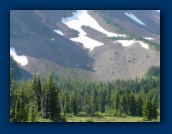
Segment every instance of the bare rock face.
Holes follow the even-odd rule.
[[[130,78],[134,79],[136,76],[139,77],[143,77],[148,68],[153,65],[158,66],[160,65],[160,56],[158,52],[154,50],[150,49],[151,50],[147,50],[143,48],[138,44],[136,43],[131,46],[127,47],[122,47],[119,43],[115,43],[117,44],[103,46],[95,49],[95,50],[90,53],[90,55],[92,55],[94,59],[93,68],[95,71],[93,74],[93,78],[102,81],[114,80],[119,79],[126,79]]]
[[[108,81],[119,79],[125,79],[139,77],[143,77],[151,65],[160,66],[160,52],[151,47],[148,49],[143,48],[138,42],[126,47],[119,43],[114,43],[114,39],[101,32],[97,29],[93,27],[82,25],[81,29],[86,33],[86,37],[102,43],[103,45],[95,47],[92,51],[84,47],[85,46],[81,43],[70,39],[79,37],[80,34],[78,30],[67,26],[66,24],[62,23],[62,19],[73,16],[74,10],[14,10],[10,10],[10,47],[14,47],[18,55],[26,55],[29,63],[25,66],[17,65],[21,68],[31,73],[49,74],[51,72],[57,72],[64,76],[74,76],[81,78],[98,81]],[[128,32],[138,36],[139,37],[148,37],[153,38],[152,42],[160,43],[160,15],[156,11],[132,10],[91,10],[87,12],[101,27],[109,32],[117,33],[114,27],[102,18],[104,17],[113,22],[119,25]],[[131,13],[136,16],[146,24],[144,26],[137,23],[124,14],[127,13]],[[61,35],[52,31],[58,29],[65,35]],[[24,72],[22,76],[26,79],[27,76]],[[77,16],[74,20],[78,20]]]

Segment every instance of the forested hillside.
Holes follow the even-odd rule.
[[[70,117],[80,117],[80,120],[75,121],[80,122],[83,116],[94,117],[101,119],[105,114],[114,117],[127,119],[128,116],[133,117],[139,117],[142,119],[139,121],[155,121],[160,115],[160,72],[160,67],[156,67],[152,66],[149,70],[145,77],[140,79],[136,77],[136,79],[120,80],[105,83],[99,82],[92,82],[80,79],[74,78],[63,78],[57,75],[51,74],[45,78],[41,77],[38,75],[34,75],[34,77],[28,81],[24,82],[18,82],[13,79],[13,72],[11,72],[10,87],[10,122],[41,122],[49,121],[66,122],[70,121]]]
[[[160,13],[155,10],[10,10],[10,69],[11,73],[10,82],[10,121],[13,122],[141,122],[160,121]]]

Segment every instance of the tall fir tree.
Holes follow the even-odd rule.
[[[158,120],[157,119],[158,114],[157,109],[157,104],[155,99],[153,99],[151,103],[152,107],[152,119]]]
[[[143,112],[144,120],[148,121],[152,120],[152,106],[149,96],[147,96],[147,98],[143,108]]]
[[[133,94],[130,96],[129,105],[129,110],[132,116],[135,116],[136,114],[136,103],[134,95]]]
[[[51,120],[60,121],[60,108],[59,99],[58,90],[53,81],[53,77],[52,74],[48,77],[47,88],[47,103],[46,101],[47,105],[47,109],[46,107],[47,111],[47,118],[48,116]]]
[[[136,113],[138,116],[142,116],[142,112],[143,114],[142,110],[143,111],[142,109],[143,105],[143,101],[141,96],[140,94],[136,102]]]

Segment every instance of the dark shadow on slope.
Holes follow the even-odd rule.
[[[10,41],[11,39],[10,47],[15,47],[18,55],[23,55],[21,54],[39,59],[45,59],[50,61],[56,64],[70,67],[75,68],[80,68],[86,70],[92,71],[91,67],[87,66],[90,62],[92,60],[88,54],[87,51],[83,50],[83,48],[79,46],[79,43],[76,43],[71,41],[64,36],[62,36],[56,33],[42,22],[42,18],[35,13],[34,11],[30,10],[16,11],[16,10],[10,12]],[[50,39],[52,39],[53,37],[54,41]]]
[[[157,18],[160,18],[159,14],[152,10],[99,10],[98,12],[100,13],[107,18],[116,23],[117,23],[123,27],[128,31],[136,35],[138,35],[142,36],[142,34],[153,34],[160,35],[160,30],[159,23]],[[145,23],[147,25],[141,25],[136,22],[132,19],[125,15],[125,13],[131,13],[137,17],[139,19]]]
[[[31,78],[32,78],[32,74],[27,71],[26,70],[19,67],[16,61],[14,61],[14,60],[11,56],[10,59],[10,66],[12,79],[17,80],[27,80]]]

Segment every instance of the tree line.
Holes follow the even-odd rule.
[[[153,47],[158,51],[160,51],[160,45],[156,43],[151,41],[144,38],[131,33],[126,30],[118,24],[108,19],[107,17],[103,16],[102,16],[99,14],[105,22],[107,22],[117,33],[124,34],[127,36],[125,37],[109,37],[115,40],[134,40],[132,39],[136,40],[141,41],[147,44],[149,44],[149,46]]]
[[[33,78],[28,81],[22,82],[15,81],[11,76],[10,81],[10,122],[24,122],[28,121],[35,122],[40,118],[48,119],[52,121],[62,122],[66,120],[66,114],[72,114],[77,116],[79,112],[83,112],[88,114],[91,116],[95,116],[99,113],[106,113],[110,114],[114,116],[124,116],[128,115],[135,116],[141,116],[145,121],[150,120],[157,119],[158,114],[159,114],[157,110],[160,109],[160,76],[154,77],[151,73],[140,79],[136,77],[136,79],[120,80],[105,83],[101,82],[92,82],[80,79],[74,78],[63,78],[57,75],[51,74],[44,79],[38,75],[34,75]],[[149,70],[156,70],[154,68]]]

